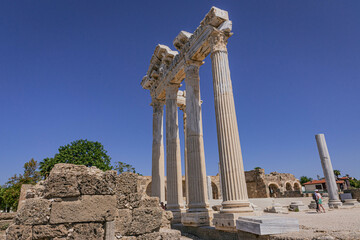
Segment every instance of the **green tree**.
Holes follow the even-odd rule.
[[[137,173],[135,169],[132,165],[122,162],[118,161],[119,162],[116,162],[114,166],[112,168],[118,172],[118,174],[120,174],[124,172],[129,172],[136,173],[140,175],[142,174]]]
[[[0,189],[0,204],[2,209],[7,211],[11,209],[15,211],[17,210],[18,202],[20,195],[21,188],[22,184],[35,184],[42,179],[41,174],[37,171],[38,163],[33,159],[29,160],[31,161],[25,163],[23,167],[24,167],[24,173],[19,175],[15,174],[14,176],[9,179],[5,186]]]
[[[338,178],[338,176],[340,176],[341,175],[340,170],[333,170],[335,176]]]
[[[58,163],[69,163],[79,165],[84,165],[88,167],[94,166],[104,171],[113,169],[111,168],[110,163],[111,158],[107,155],[107,151],[106,151],[101,143],[81,139],[74,141],[69,144],[62,146],[58,149],[59,152],[52,158],[45,158],[40,164],[40,171],[42,176],[47,177],[54,166]]]
[[[351,178],[349,179],[350,185],[351,186],[355,188],[360,188],[360,180],[358,180],[355,178]]]
[[[254,170],[256,170],[263,169],[261,167],[255,167]]]
[[[302,185],[305,183],[314,180],[311,178],[306,176],[301,176],[300,179],[301,186]]]

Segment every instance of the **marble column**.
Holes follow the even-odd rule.
[[[203,62],[188,60],[185,67],[186,100],[186,134],[187,156],[187,160],[188,188],[189,196],[187,213],[182,216],[182,224],[189,226],[202,226],[209,225],[210,221],[208,205],[206,172],[203,138],[200,93],[200,84],[199,69]]]
[[[179,85],[170,84],[165,88],[166,94],[166,159],[167,171],[167,209],[172,211],[174,216],[173,223],[180,222],[181,220],[181,208],[183,208],[182,180],[181,163],[180,141],[179,136],[178,117],[177,98],[177,94]]]
[[[153,132],[152,155],[152,176],[151,195],[159,198],[160,202],[165,202],[165,193],[164,156],[163,130],[163,109],[164,103],[157,100],[153,100],[151,104],[153,108]]]
[[[324,134],[317,134],[315,136],[320,157],[324,175],[325,177],[327,190],[329,194],[329,207],[332,208],[343,205],[341,204],[343,203],[339,200],[338,189],[336,182],[334,173],[327,146]]]
[[[183,119],[184,137],[184,156],[185,174],[185,192],[186,200],[186,204],[187,206],[189,201],[188,178],[188,168],[187,155],[186,138],[186,105],[182,105],[179,109],[183,111]]]
[[[236,226],[235,220],[242,215],[250,215],[253,211],[251,207],[248,198],[243,162],[240,144],[238,128],[229,66],[227,47],[226,49],[227,39],[223,32],[218,31],[214,31],[210,38],[211,55],[213,79],[214,95],[216,120],[220,166],[220,172],[222,187],[222,192],[223,200],[220,214],[214,214],[214,224],[217,229],[230,230]]]

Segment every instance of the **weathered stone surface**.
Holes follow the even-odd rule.
[[[86,171],[86,166],[81,165],[65,164],[56,164],[50,173],[48,177],[45,182],[44,197],[47,198],[54,198],[61,197],[59,198],[68,197],[75,197],[80,196],[80,192],[78,188],[78,184],[77,177],[81,173]]]
[[[67,228],[63,225],[38,225],[33,227],[33,238],[34,240],[41,239],[45,239],[59,237],[66,237],[68,233]]]
[[[179,240],[181,236],[181,232],[177,230],[165,229],[160,229],[160,231],[158,232],[144,234],[137,237],[137,240],[146,240],[150,239],[155,240]]]
[[[120,209],[116,211],[118,211],[118,215],[115,218],[115,234],[118,235],[126,235],[127,231],[128,232],[131,225],[132,219],[132,211],[128,209]]]
[[[10,225],[6,232],[6,240],[31,240],[32,238],[32,228],[31,226],[21,225]]]
[[[115,193],[116,179],[116,172],[114,171],[108,171],[104,172],[96,168],[92,167],[93,168],[89,168],[88,172],[86,174],[82,174],[78,177],[80,194],[84,195],[111,195]]]
[[[102,240],[104,239],[104,235],[105,233],[103,224],[99,223],[86,223],[82,224],[75,224],[72,230],[73,230],[71,234],[67,239],[72,240],[83,240],[81,239],[88,240]]]
[[[116,193],[119,195],[127,195],[131,193],[135,193],[137,192],[139,187],[138,184],[138,175],[133,173],[127,172],[125,172],[117,176],[116,183]]]
[[[142,199],[141,198],[139,205],[139,207],[145,208],[150,207],[159,207],[159,201],[158,197],[146,197]]]
[[[133,210],[133,217],[129,231],[129,235],[138,235],[152,232],[160,228],[162,221],[162,213],[163,209],[161,208],[137,208]]]
[[[53,169],[45,182],[45,188],[44,192],[46,198],[69,197],[76,197],[82,195],[110,195],[114,194],[116,183],[116,171],[110,171],[104,172],[94,167],[88,168],[82,165],[64,164],[57,164]]]
[[[161,228],[171,228],[171,221],[173,218],[173,213],[170,211],[163,211],[162,214],[162,219]]]
[[[0,220],[10,220],[16,217],[16,212],[7,213],[3,212],[0,212]]]
[[[110,221],[114,220],[116,208],[116,197],[113,195],[85,195],[81,197],[81,200],[75,201],[71,201],[53,202],[50,219],[50,224],[68,223],[91,222],[101,222]]]
[[[23,203],[23,207],[19,210],[15,219],[16,223],[20,225],[20,224],[29,225],[36,225],[45,224],[48,222],[50,214],[50,207],[51,203],[49,200],[36,198],[37,199],[28,199]]]

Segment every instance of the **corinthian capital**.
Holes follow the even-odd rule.
[[[215,31],[210,35],[209,40],[211,51],[211,53],[213,53],[217,51],[227,51],[227,48],[226,48],[228,37],[224,32],[220,31]]]

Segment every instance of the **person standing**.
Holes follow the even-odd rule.
[[[322,202],[322,197],[320,193],[317,191],[316,194],[316,196],[318,200],[318,204],[317,204],[319,208],[319,212],[321,213],[321,207],[322,209],[325,214],[325,210],[322,203],[323,201]]]
[[[315,201],[316,205],[316,212],[320,212],[319,203],[317,193],[318,195],[318,190],[317,188],[313,194],[313,196],[312,196]]]

